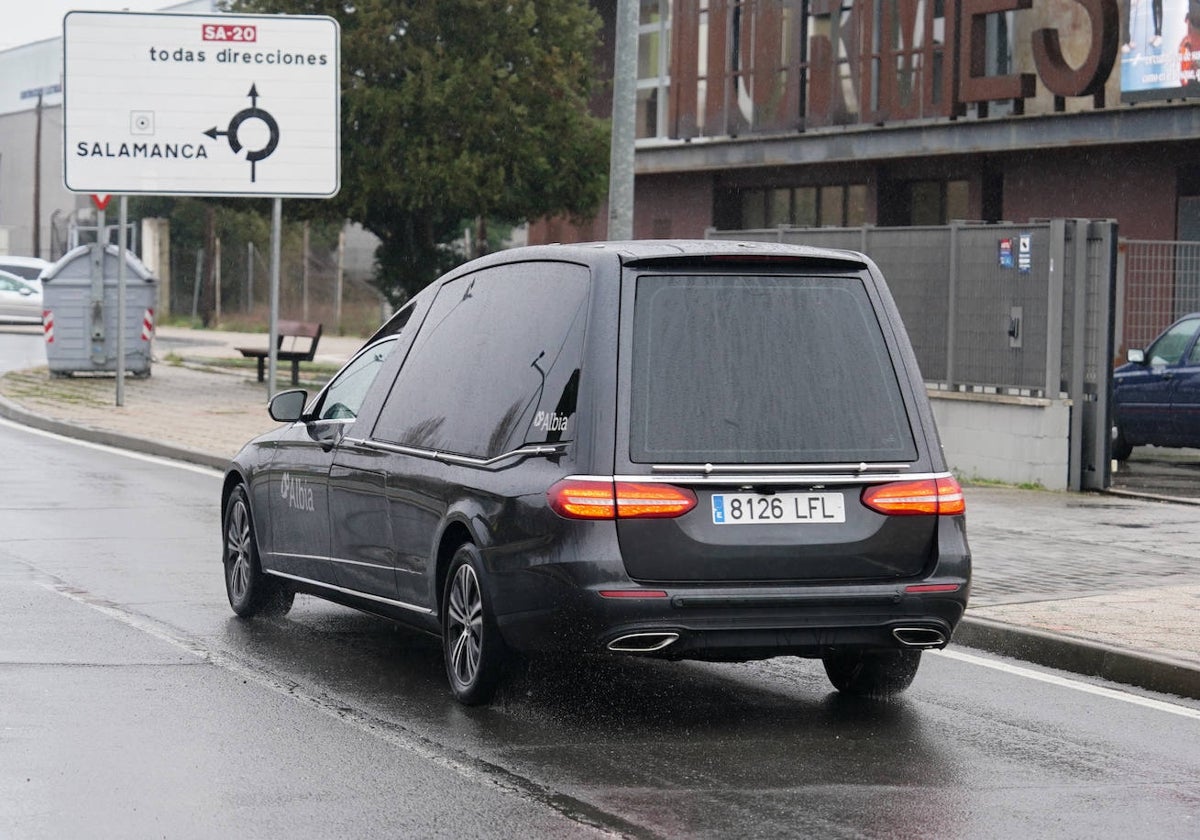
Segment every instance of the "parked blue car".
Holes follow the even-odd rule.
[[[1127,362],[1114,372],[1114,419],[1112,456],[1118,460],[1127,460],[1134,446],[1147,445],[1178,447],[1200,447],[1200,341],[1196,338],[1200,332],[1200,313],[1192,313],[1178,320],[1157,337],[1146,350],[1132,349],[1127,352]]]

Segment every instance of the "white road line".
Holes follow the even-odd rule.
[[[1061,676],[953,650],[931,651],[939,656],[983,667],[1061,687],[1077,690],[1086,693],[1200,721],[1200,710],[1178,705]]]
[[[121,448],[87,441],[27,426],[4,418],[0,418],[0,425],[13,429],[57,441],[69,443],[82,447],[158,465],[173,467],[212,477],[221,477],[221,472],[213,468],[157,456],[150,455]]]

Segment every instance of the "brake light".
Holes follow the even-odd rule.
[[[965,502],[961,486],[952,476],[943,478],[898,482],[868,487],[862,491],[862,503],[873,510],[886,515],[952,515],[965,513]]]
[[[683,515],[697,505],[696,495],[690,490],[665,484],[625,482],[602,479],[563,479],[548,489],[547,496],[551,508],[562,517],[575,519],[605,520],[639,518],[671,518]]]

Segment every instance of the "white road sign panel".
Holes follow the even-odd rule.
[[[300,16],[155,14],[72,11],[64,17],[64,180],[67,190],[85,193],[311,197],[332,197],[340,186],[340,122],[339,25],[334,18]]]

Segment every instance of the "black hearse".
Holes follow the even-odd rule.
[[[222,487],[223,559],[229,601],[238,616],[286,612],[297,591],[333,600],[440,635],[452,693],[465,704],[488,702],[514,653],[570,652],[736,661],[786,655],[819,658],[841,692],[886,696],[909,686],[924,649],[945,647],[967,604],[970,570],[962,491],[946,466],[920,372],[885,281],[872,261],[859,253],[746,242],[648,241],[513,249],[468,263],[430,285],[387,322],[315,397],[289,390],[272,399],[270,415],[285,425],[250,442],[233,460]]]

